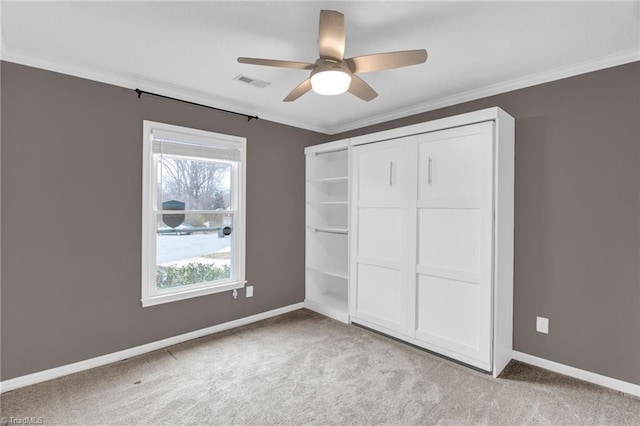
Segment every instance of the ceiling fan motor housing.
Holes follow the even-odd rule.
[[[352,74],[352,72],[344,61],[338,61],[330,59],[321,59],[316,60],[314,69],[311,72],[310,77],[313,77],[315,74],[326,71],[340,71],[350,75]]]

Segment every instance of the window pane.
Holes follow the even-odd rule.
[[[182,209],[191,210],[229,210],[231,205],[231,163],[185,159],[163,155],[160,159],[158,170],[158,177],[159,201],[158,210],[165,209],[179,209],[182,205]]]
[[[179,213],[163,214],[157,213],[156,260],[157,288],[162,289],[229,279],[233,276],[232,244],[233,240],[233,213],[209,213],[205,214],[189,213]]]

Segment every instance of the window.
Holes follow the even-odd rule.
[[[244,286],[244,250],[245,156],[246,140],[242,138],[144,120],[143,142],[142,296],[141,300],[143,307],[240,288]]]

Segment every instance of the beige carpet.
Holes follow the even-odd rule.
[[[46,425],[97,424],[130,425],[245,424],[344,424],[353,425],[457,424],[508,425],[528,424],[571,425],[640,425],[640,399],[602,388],[519,363],[512,363],[501,379],[496,379],[355,326],[348,326],[306,310],[300,310],[251,325],[195,340],[121,362],[9,392],[1,396],[2,418],[41,417]]]

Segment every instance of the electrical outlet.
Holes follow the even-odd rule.
[[[246,298],[254,297],[253,296],[253,286],[246,286]]]
[[[537,316],[536,321],[536,331],[541,333],[548,334],[549,332],[549,319],[547,318]]]

